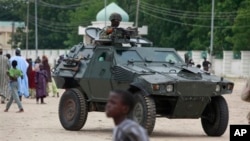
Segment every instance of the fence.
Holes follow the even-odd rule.
[[[223,51],[223,59],[217,59],[213,58],[212,61],[212,68],[215,74],[220,76],[233,77],[245,77],[250,76],[250,51],[241,51],[241,59],[235,59],[234,55],[232,51]],[[38,56],[47,55],[49,59],[49,63],[52,65],[56,64],[55,63],[56,58],[57,59],[59,55],[66,54],[68,51],[68,49],[60,49],[56,50],[38,50]],[[203,60],[203,56],[209,56],[208,54],[204,54],[204,51],[191,51],[190,53],[195,65],[200,64],[202,64]],[[27,58],[31,58],[34,60],[36,57],[36,51],[34,50],[27,50]],[[3,54],[10,53],[8,54],[14,55],[15,51],[16,50],[4,50]],[[188,51],[177,51],[180,56],[184,59],[184,54]],[[26,57],[26,50],[22,50],[21,52],[22,56]],[[210,60],[210,58],[207,59]]]

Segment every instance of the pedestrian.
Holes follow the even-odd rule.
[[[11,67],[10,60],[11,56],[8,52],[5,56],[8,58],[8,69],[12,68]]]
[[[207,60],[205,56],[204,59],[204,60],[202,64],[203,68],[203,70],[208,72],[210,67],[211,67],[212,64],[208,61]]]
[[[17,64],[17,69],[21,70],[23,75],[23,79],[18,78],[18,92],[20,100],[21,102],[22,100],[22,95],[24,95],[27,99],[29,96],[29,91],[28,80],[27,73],[28,63],[25,58],[21,56],[21,51],[18,47],[15,51],[15,55],[17,55],[10,58],[10,62],[11,64],[13,60],[16,60],[18,65]]]
[[[29,67],[28,65],[27,77],[28,75],[29,88],[30,98],[35,98],[36,97],[35,90],[36,92],[35,87],[35,75],[36,73],[33,68],[33,63],[31,57],[29,60],[28,58]]]
[[[44,101],[44,99],[47,95],[46,87],[48,76],[46,70],[44,68],[43,64],[40,64],[39,67],[39,71],[37,71],[35,76],[36,92],[36,101],[38,105],[39,102],[39,98],[41,101],[40,100],[41,104],[47,104]]]
[[[3,55],[3,51],[1,47],[0,50],[0,92],[1,100],[1,104],[4,104],[6,99],[8,99],[9,95],[8,92],[8,77],[7,79],[6,73],[8,69],[8,59]]]
[[[22,105],[18,96],[18,78],[21,77],[19,78],[23,79],[23,74],[21,70],[17,69],[18,62],[15,60],[13,60],[11,64],[12,64],[12,68],[8,71],[7,72],[7,76],[9,77],[11,89],[11,95],[10,99],[7,104],[5,109],[4,112],[8,112],[8,111],[10,107],[13,102],[14,99],[17,104],[19,109],[18,113],[23,112],[24,112]]]
[[[245,86],[244,86],[242,91],[241,94],[241,99],[246,102],[250,102],[250,77],[249,77],[246,82]],[[247,116],[248,124],[250,124],[250,111]]]
[[[44,69],[45,70],[47,74],[47,78],[48,80],[46,85],[47,87],[46,88],[48,96],[49,94],[52,89],[50,88],[52,85],[51,69],[51,68],[49,64],[47,56],[43,55],[42,58],[42,62]]]
[[[129,113],[131,112],[134,106],[134,98],[132,94],[130,92],[122,90],[115,90],[111,91],[106,105],[105,110],[107,117],[112,117],[115,125],[115,127],[113,131],[113,141],[148,141],[149,139],[146,130],[136,122],[131,120],[127,118]]]
[[[34,62],[34,69],[35,71],[39,71],[39,66],[41,62],[41,60],[39,56],[38,56]]]
[[[188,65],[189,66],[194,66],[195,64],[193,61],[192,57],[190,60],[189,58]]]

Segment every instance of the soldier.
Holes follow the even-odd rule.
[[[109,19],[111,22],[111,26],[105,27],[104,30],[102,30],[100,34],[100,38],[106,39],[110,37],[108,36],[113,32],[113,28],[117,28],[119,25],[122,19],[121,15],[117,13],[112,13],[109,18]]]
[[[1,47],[0,48],[0,79],[1,77],[0,82],[0,89],[1,103],[3,104],[5,103],[5,99],[9,97],[7,95],[8,93],[8,78],[6,74],[6,73],[8,69],[8,59],[3,55],[3,51]]]
[[[206,57],[204,57],[204,60],[202,64],[204,72],[205,71],[209,71],[209,67],[210,68],[212,64],[208,61],[207,62]]]

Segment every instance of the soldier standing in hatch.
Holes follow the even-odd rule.
[[[101,31],[100,36],[100,38],[105,39],[109,38],[109,35],[113,32],[113,28],[117,28],[119,26],[122,19],[121,15],[117,13],[112,13],[109,18],[109,19],[111,22],[111,26],[105,27],[103,31]]]

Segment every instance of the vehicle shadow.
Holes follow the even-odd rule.
[[[113,128],[89,128],[87,129],[82,129],[78,132],[90,133],[94,133],[97,134],[95,133],[102,134],[112,134],[113,132]]]

